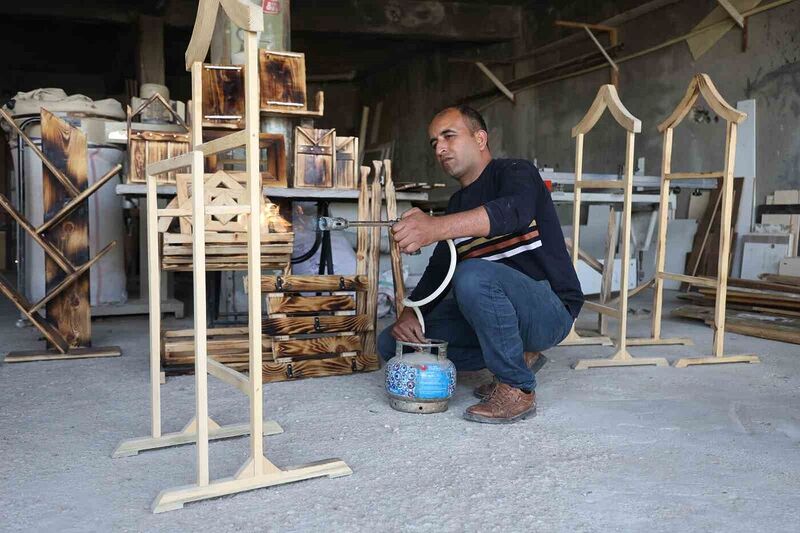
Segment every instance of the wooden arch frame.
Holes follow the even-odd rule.
[[[587,301],[583,305],[588,309],[598,312],[601,316],[608,315],[617,319],[618,329],[615,345],[616,351],[612,357],[600,359],[581,359],[574,365],[574,369],[586,369],[596,367],[645,365],[668,366],[665,358],[633,358],[627,350],[628,278],[629,272],[634,148],[635,134],[641,132],[641,121],[630,113],[620,100],[614,85],[607,84],[600,87],[594,100],[588,111],[571,132],[576,141],[575,175],[573,217],[573,234],[571,251],[572,265],[577,266],[580,254],[580,223],[581,191],[585,188],[621,189],[623,193],[622,217],[620,290],[616,309],[605,302],[599,303]],[[626,136],[625,162],[622,180],[582,180],[583,160],[583,144],[584,136],[591,131],[607,109],[619,126],[625,130]],[[575,331],[574,326],[564,344],[589,344],[596,340],[605,338],[580,337]],[[613,251],[607,255],[607,261],[613,261]],[[610,264],[603,267],[610,268]]]
[[[180,508],[186,503],[316,477],[337,477],[352,474],[351,469],[341,460],[332,459],[289,468],[279,468],[264,456],[263,436],[284,431],[274,422],[263,420],[263,360],[261,268],[261,219],[260,214],[262,191],[259,168],[259,107],[258,32],[264,27],[258,7],[243,0],[200,0],[191,41],[185,55],[187,70],[191,70],[192,104],[191,152],[148,165],[146,169],[148,216],[147,225],[150,329],[151,435],[122,442],[111,457],[135,455],[141,451],[183,444],[196,443],[197,470],[195,483],[162,491],[153,502],[152,510],[157,513]],[[241,146],[245,147],[246,174],[245,205],[217,206],[212,210],[215,215],[246,215],[247,261],[249,375],[245,375],[208,358],[206,311],[206,286],[205,220],[213,208],[205,205],[205,186],[204,161],[206,157]],[[160,368],[161,335],[159,282],[160,276],[158,218],[189,215],[192,219],[193,294],[195,303],[194,326],[196,414],[182,431],[166,434],[161,433]],[[244,30],[245,72],[245,129],[204,143],[202,127],[202,63],[207,53],[220,4],[230,19]],[[249,423],[221,426],[208,416],[208,374],[232,386],[248,397],[250,408]],[[212,481],[209,470],[209,441],[248,434],[250,438],[248,459],[233,476]],[[158,208],[156,175],[190,166],[192,179],[192,206],[184,209]]]
[[[662,176],[660,192],[660,205],[655,272],[653,309],[651,327],[652,341],[658,341],[661,337],[661,329],[664,280],[673,280],[716,289],[716,296],[713,327],[714,331],[713,352],[711,356],[698,358],[680,358],[674,366],[680,368],[692,365],[722,363],[759,363],[759,358],[752,354],[724,356],[724,337],[727,287],[731,238],[731,220],[733,205],[733,176],[738,124],[745,120],[747,115],[729,105],[720,94],[707,74],[699,73],[694,76],[687,88],[685,95],[674,110],[657,128],[663,135]],[[720,180],[722,200],[721,205],[720,239],[717,278],[691,276],[665,272],[669,192],[672,180],[711,178]],[[678,126],[688,114],[701,94],[712,109],[726,121],[726,137],[723,170],[714,172],[689,172],[673,173],[671,169],[674,128]]]

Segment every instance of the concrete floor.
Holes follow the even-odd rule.
[[[579,357],[610,354],[610,348],[557,348],[547,352],[552,361],[538,375],[539,417],[511,426],[488,426],[465,422],[460,415],[473,401],[470,389],[485,378],[482,372],[459,376],[459,385],[448,412],[436,415],[407,415],[389,409],[384,398],[383,372],[265,385],[265,415],[281,423],[286,433],[264,439],[268,457],[280,467],[332,457],[342,457],[355,471],[350,477],[306,481],[188,505],[184,509],[153,516],[148,508],[161,489],[193,482],[195,450],[190,445],[111,460],[110,453],[122,439],[146,435],[149,425],[146,317],[96,320],[93,324],[96,345],[119,344],[125,353],[116,359],[0,365],[0,531],[444,531],[680,531],[771,532],[800,530],[800,347],[732,334],[727,336],[727,352],[761,354],[763,364],[672,368],[623,368],[575,371],[569,368]],[[165,430],[178,430],[193,414],[193,376],[172,377],[162,389]],[[666,335],[691,335],[697,347],[635,348],[634,355],[666,355],[669,359],[709,353],[711,330],[699,323],[670,320],[665,325]],[[210,377],[210,414],[223,424],[247,420],[246,402],[239,393]],[[246,459],[247,440],[240,438],[210,444],[212,477],[230,476]],[[13,309],[4,301],[0,304],[2,352],[36,347],[35,331],[15,328]],[[633,334],[645,334],[647,321],[633,321]]]

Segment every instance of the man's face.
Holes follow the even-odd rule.
[[[438,162],[446,173],[457,180],[475,166],[480,164],[482,151],[486,149],[486,139],[485,132],[480,131],[472,133],[460,112],[455,109],[448,109],[434,118],[430,125],[428,130],[430,142]]]

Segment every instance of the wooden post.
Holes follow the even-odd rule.
[[[619,216],[612,205],[609,210],[609,214],[606,243],[606,254],[604,260],[599,301],[601,304],[605,304],[610,300],[613,287],[613,276],[619,230]],[[609,326],[607,314],[602,313],[598,313],[598,329],[601,335],[607,335]]]
[[[397,318],[403,312],[404,308],[403,301],[405,298],[405,291],[403,275],[402,257],[399,245],[394,239],[391,227],[387,228],[390,250],[392,271],[395,296],[395,305]],[[390,221],[398,218],[397,207],[396,194],[391,172],[391,160],[385,159],[383,163],[385,170],[385,192],[387,211],[387,217]]]
[[[264,471],[263,433],[262,350],[262,315],[260,283],[261,274],[260,251],[260,229],[261,187],[259,164],[259,82],[257,48],[257,33],[245,32],[245,109],[247,138],[245,149],[247,180],[247,196],[250,209],[248,220],[248,314],[249,340],[250,419],[251,431],[250,454],[253,463],[253,476],[260,476]]]
[[[149,314],[149,327],[151,406],[151,436],[155,439],[160,438],[162,433],[161,422],[160,375],[161,366],[160,362],[161,348],[161,314],[160,273],[158,223],[157,178],[148,175],[146,179],[147,185],[147,218],[146,222],[147,242],[147,263]]]

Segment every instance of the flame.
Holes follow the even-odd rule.
[[[270,202],[268,198],[262,196],[262,204],[260,212],[260,222],[263,233],[286,233],[292,231],[292,225],[284,217],[280,215],[280,209],[278,205]]]

